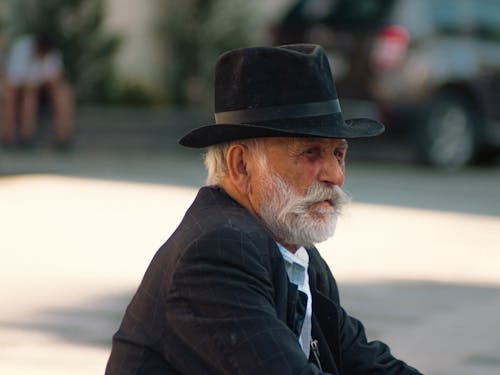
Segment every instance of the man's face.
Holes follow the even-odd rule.
[[[258,214],[277,239],[289,245],[306,246],[325,240],[333,234],[338,212],[342,205],[349,200],[340,188],[344,182],[345,158],[347,143],[342,139],[298,138],[268,138],[263,140],[264,155],[257,157],[254,165],[256,178],[252,179],[251,200]]]

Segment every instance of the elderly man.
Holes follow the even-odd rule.
[[[363,326],[340,306],[336,282],[314,245],[333,235],[337,216],[348,199],[341,189],[344,179],[347,138],[379,135],[384,129],[380,123],[366,119],[343,120],[327,57],[323,49],[315,45],[289,45],[278,47],[258,47],[230,51],[222,55],[217,62],[215,78],[215,124],[195,129],[180,140],[181,145],[195,148],[208,147],[205,161],[208,171],[208,186],[202,188],[176,231],[155,256],[114,337],[112,352],[107,367],[107,374],[371,374],[416,374],[420,373],[392,356],[388,347],[381,342],[367,342]]]

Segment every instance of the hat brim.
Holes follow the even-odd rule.
[[[344,121],[341,116],[333,115],[270,121],[264,123],[248,124],[214,124],[200,127],[193,130],[179,140],[179,144],[187,147],[196,148],[201,148],[210,146],[215,144],[227,142],[239,139],[244,139],[266,137],[308,137],[331,138],[343,138],[347,139],[377,136],[384,132],[385,128],[383,124],[373,119],[361,118],[349,119]]]

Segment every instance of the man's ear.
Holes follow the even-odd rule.
[[[247,166],[247,162],[249,161],[249,150],[245,145],[241,144],[234,144],[228,149],[226,157],[226,161],[228,169],[228,176],[230,181],[240,194],[246,195],[250,192],[250,187],[249,180],[250,182],[249,174]]]

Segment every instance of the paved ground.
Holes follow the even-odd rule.
[[[0,374],[102,374],[109,351],[110,339],[152,255],[174,229],[204,178],[200,153],[176,149],[174,140],[184,125],[177,123],[170,136],[144,137],[142,132],[126,131],[118,135],[112,128],[128,120],[147,121],[161,113],[152,114],[145,120],[135,112],[125,113],[122,118],[110,117],[111,127],[98,131],[99,117],[94,112],[86,114],[85,121],[77,147],[67,154],[56,153],[41,142],[38,148],[29,152],[0,150],[0,250],[2,255],[0,277]],[[395,353],[429,375],[499,375],[500,369],[500,175],[499,168],[444,175],[394,164],[385,165],[355,162],[350,169],[349,189],[358,200],[339,224],[336,236],[319,247],[338,279],[345,308],[365,322],[370,338],[387,341]],[[400,203],[407,199],[411,202],[407,207]]]

